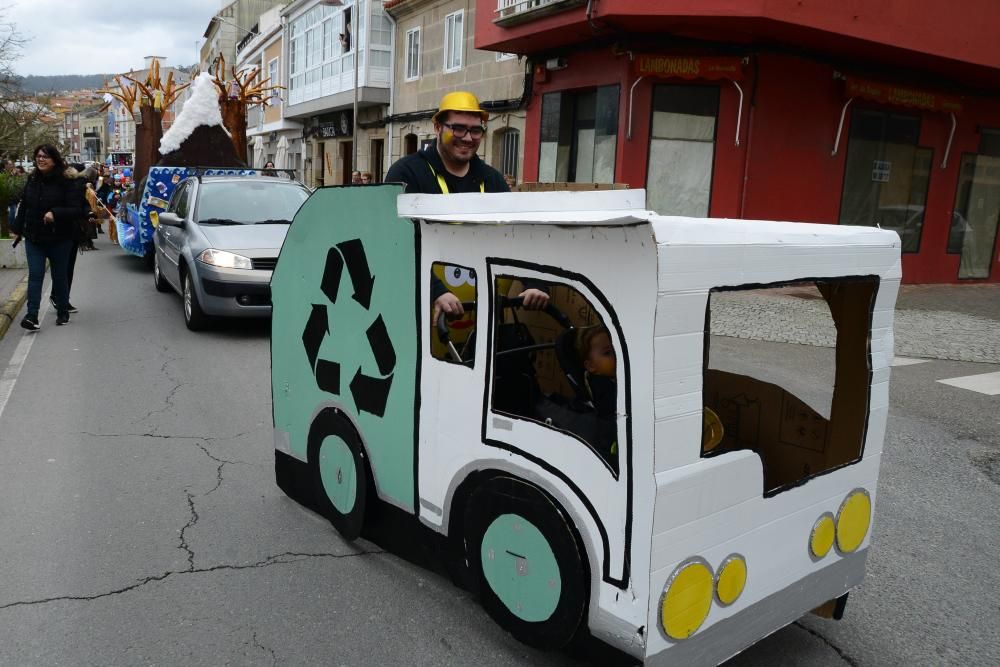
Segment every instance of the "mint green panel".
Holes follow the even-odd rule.
[[[401,507],[414,510],[415,415],[418,349],[415,285],[416,247],[414,223],[396,216],[396,196],[403,191],[399,185],[320,188],[300,208],[285,240],[271,283],[273,307],[271,352],[274,429],[286,433],[293,455],[305,461],[310,421],[321,406],[336,405],[349,414],[359,428],[380,493]]]
[[[346,442],[336,435],[330,435],[325,438],[319,450],[319,464],[324,490],[334,507],[342,514],[347,515],[353,510],[357,496],[357,478],[358,472],[355,465],[353,454]]]
[[[560,572],[557,560],[546,538],[534,525],[519,515],[505,514],[496,518],[485,532],[481,547],[481,558],[483,574],[492,591],[515,616],[527,622],[541,622],[549,619],[558,606],[561,590]]]

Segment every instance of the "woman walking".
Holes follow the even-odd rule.
[[[21,322],[22,328],[35,331],[40,328],[38,314],[41,299],[46,260],[49,260],[52,283],[52,295],[57,311],[57,326],[69,323],[67,272],[78,220],[87,216],[86,201],[77,180],[75,170],[69,170],[55,145],[43,144],[34,150],[35,169],[29,177],[22,195],[15,220],[11,227],[15,242],[24,237],[29,271],[29,278],[26,315]]]

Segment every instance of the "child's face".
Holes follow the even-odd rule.
[[[607,332],[600,332],[591,339],[588,353],[584,363],[585,368],[590,374],[612,377],[616,376],[616,355]]]

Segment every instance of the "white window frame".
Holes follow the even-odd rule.
[[[280,56],[276,56],[267,62],[267,69],[269,81],[269,86],[280,86],[280,73],[279,60]],[[281,102],[279,90],[271,90],[271,94],[268,100],[269,106],[275,106]],[[272,75],[272,67],[274,72]]]
[[[419,26],[406,31],[405,48],[405,81],[414,81],[420,78],[421,74],[421,62],[422,58],[421,47],[421,30]],[[416,43],[416,55],[414,65],[414,73],[411,75],[410,69],[411,41],[415,39]]]
[[[449,73],[461,70],[463,66],[464,44],[464,10],[459,10],[445,16],[444,24],[443,73]],[[456,53],[450,52],[450,48],[454,40],[454,26],[457,22],[461,22],[461,30],[458,41],[459,48]],[[449,56],[451,56],[451,63],[449,63]],[[451,24],[451,30],[448,29]]]

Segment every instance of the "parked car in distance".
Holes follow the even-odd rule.
[[[182,296],[184,320],[188,328],[195,331],[205,329],[214,317],[266,317],[271,315],[270,278],[288,229],[297,210],[311,193],[304,185],[282,177],[260,176],[202,176],[189,177],[176,188],[165,211],[159,215],[154,238],[154,282],[157,290],[163,292],[174,290]]]

